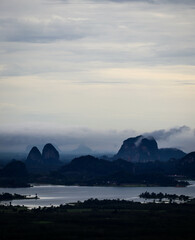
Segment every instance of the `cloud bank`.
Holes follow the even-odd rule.
[[[5,130],[1,130],[0,135],[0,152],[7,152],[11,151],[20,152],[25,152],[30,150],[28,149],[35,145],[36,146],[43,147],[46,143],[50,142],[54,144],[60,151],[64,153],[70,151],[74,149],[80,145],[85,145],[89,147],[94,151],[101,153],[115,153],[118,151],[124,140],[130,137],[134,137],[142,133],[131,130],[127,130],[119,131],[115,130],[103,131],[97,131],[87,128],[74,128],[70,129],[64,128],[54,128],[52,130],[46,126],[40,128],[32,129],[34,128],[18,129],[14,134],[11,129],[10,131]],[[143,134],[146,136],[153,136],[157,141],[160,148],[165,147],[170,147],[179,148],[186,152],[190,152],[195,150],[195,130],[191,129],[186,126],[181,126],[181,127],[159,130],[152,132]]]
[[[108,150],[116,152],[125,138],[148,132],[155,135],[158,139],[160,146],[177,146],[188,152],[194,149],[193,142],[193,131],[195,120],[194,106],[195,98],[195,30],[195,12],[194,1],[152,0],[121,0],[93,0],[89,1],[73,0],[56,1],[50,0],[36,0],[32,1],[20,0],[11,1],[0,0],[0,109],[1,113],[0,126],[2,130],[7,123],[12,131],[7,132],[1,131],[1,150],[18,149],[22,152],[29,145],[39,143],[54,142],[62,149],[70,149],[79,144],[83,143],[98,151]],[[67,127],[52,133],[49,127],[44,131],[33,132],[36,128],[32,126],[32,131],[24,130],[28,124],[39,122],[43,126],[52,125],[55,129],[62,125]],[[185,126],[191,126],[190,131],[185,127],[169,129],[173,126]],[[100,129],[117,129],[112,131],[104,131]],[[136,129],[125,132],[121,129]],[[81,130],[83,126],[87,126],[86,131]],[[19,129],[18,124],[25,127]]]
[[[164,141],[162,140],[167,140],[171,137],[177,135],[182,134],[182,133],[190,131],[190,128],[187,126],[180,126],[182,127],[172,128],[167,130],[163,129],[155,131],[149,133],[145,133],[142,135],[148,136],[152,136],[157,140]]]

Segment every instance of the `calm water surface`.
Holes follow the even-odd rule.
[[[11,205],[24,205],[31,208],[41,206],[57,206],[61,204],[69,203],[86,200],[90,198],[105,199],[120,199],[137,201],[141,201],[138,195],[146,191],[151,192],[160,193],[158,192],[173,194],[181,195],[181,194],[193,197],[195,198],[195,181],[190,181],[191,185],[187,187],[183,188],[173,187],[105,187],[73,186],[67,186],[45,185],[35,185],[30,188],[0,188],[0,193],[5,192],[21,194],[28,195],[33,195],[38,194],[40,199],[24,200],[13,200]],[[7,202],[0,202],[5,203]]]

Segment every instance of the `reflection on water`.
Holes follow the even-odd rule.
[[[62,204],[86,200],[90,198],[107,199],[120,199],[136,201],[140,201],[139,194],[147,191],[151,193],[152,192],[158,193],[160,192],[164,193],[181,195],[181,194],[189,196],[195,198],[195,181],[190,181],[191,185],[187,187],[183,188],[173,187],[106,187],[70,186],[43,185],[35,185],[30,188],[0,188],[0,193],[4,192],[21,194],[26,195],[33,195],[38,194],[40,199],[20,200],[13,200],[11,205],[24,205],[29,207],[48,206],[52,206],[50,205],[57,206]],[[9,202],[6,203],[9,204]]]

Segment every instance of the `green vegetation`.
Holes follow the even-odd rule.
[[[72,204],[56,207],[32,209],[32,210],[23,207],[5,206],[0,206],[0,234],[1,240],[14,239],[26,239],[30,240],[35,239],[54,239],[59,240],[63,239],[70,240],[76,239],[85,240],[91,239],[98,240],[147,240],[172,240],[181,240],[185,239],[190,240],[194,239],[195,231],[195,204],[191,203],[181,204],[177,204],[173,203],[169,204],[153,204],[155,203],[144,204],[127,201],[113,200],[104,200],[100,201],[96,199],[89,199],[83,203],[79,202]]]

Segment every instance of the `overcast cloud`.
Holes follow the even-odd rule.
[[[180,147],[186,151],[191,151],[194,147],[195,110],[194,112],[195,93],[195,1],[189,0],[142,0],[138,1],[130,0],[83,0],[36,0],[32,1],[20,0],[0,0],[0,113],[1,111],[0,128],[2,145],[1,149],[7,150],[11,145],[21,149],[25,149],[25,142],[32,143],[54,141],[65,150],[83,142],[94,149],[116,151],[124,139],[133,135],[145,133],[152,133],[158,140],[160,145]],[[47,126],[47,131],[43,137],[39,133],[40,126]],[[66,130],[63,136],[56,137],[59,133],[58,129],[64,129],[64,125]],[[83,127],[89,130],[88,135],[82,132]],[[69,129],[74,129],[74,135],[68,134]],[[32,134],[24,130],[32,127]],[[125,133],[123,129],[133,129],[129,132]]]

